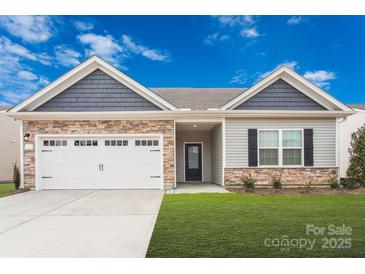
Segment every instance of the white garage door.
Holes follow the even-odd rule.
[[[39,184],[38,189],[158,189],[162,188],[163,171],[162,164],[162,146],[160,137],[143,136],[133,137],[114,136],[104,137],[87,136],[67,138],[60,136],[55,137],[44,137],[40,138],[38,153],[38,163],[39,171],[37,175]]]

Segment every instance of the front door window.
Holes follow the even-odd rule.
[[[185,180],[188,181],[202,181],[202,158],[201,156],[202,148],[201,144],[185,144]]]

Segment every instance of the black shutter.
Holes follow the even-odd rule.
[[[304,165],[307,166],[313,166],[313,129],[304,129]]]
[[[256,166],[258,165],[257,156],[257,129],[248,129],[248,160],[249,166]]]

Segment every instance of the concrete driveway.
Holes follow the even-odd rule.
[[[46,190],[35,192],[28,192],[11,196],[0,198],[0,257],[144,257],[147,249],[163,196],[163,192],[156,190]]]

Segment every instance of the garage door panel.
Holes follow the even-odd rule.
[[[41,145],[39,153],[40,177],[42,188],[49,189],[129,189],[157,189],[161,188],[163,175],[162,162],[162,156],[159,137],[115,137],[96,138],[91,136],[84,136],[76,138],[45,138],[41,139]]]

